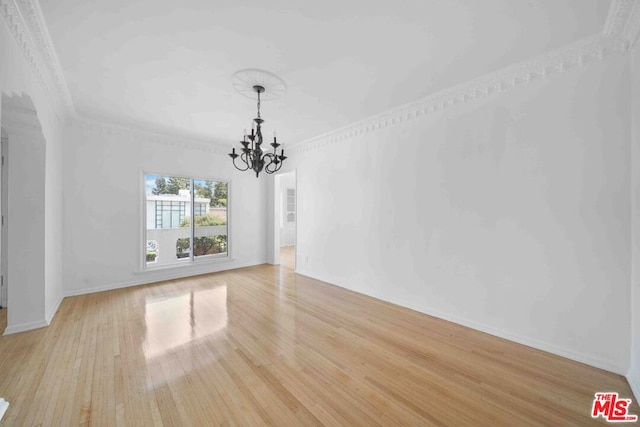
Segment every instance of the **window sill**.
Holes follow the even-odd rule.
[[[136,274],[142,274],[163,271],[194,271],[204,270],[213,265],[227,263],[234,263],[235,259],[228,256],[226,257],[220,257],[197,260],[194,262],[186,262],[183,264],[179,263],[155,266],[145,266],[134,273]]]

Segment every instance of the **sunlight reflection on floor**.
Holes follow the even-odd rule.
[[[145,318],[146,334],[142,346],[146,363],[146,390],[155,389],[173,381],[214,361],[216,357],[198,348],[198,344],[204,344],[226,329],[228,323],[227,300],[227,288],[225,284],[212,289],[192,291],[173,297],[156,299],[148,298],[145,305]]]
[[[178,347],[200,339],[204,337],[226,328],[228,319],[227,310],[227,290],[226,285],[203,291],[195,291],[170,298],[163,298],[159,300],[148,299],[146,303],[145,323],[146,327],[146,336],[143,344],[144,354],[147,359],[154,358]]]

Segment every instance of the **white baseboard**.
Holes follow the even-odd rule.
[[[318,280],[381,300],[407,308],[470,328],[540,350],[611,372],[624,376],[627,372],[628,367],[619,366],[608,361],[596,358],[590,355],[580,353],[550,343],[539,341],[534,339],[498,329],[472,320],[447,313],[428,307],[416,304],[412,302],[399,299],[391,299],[384,297],[376,292],[354,290],[317,276],[303,271],[297,271],[297,273]]]
[[[58,300],[56,301],[47,314],[45,320],[48,326],[49,325],[50,325],[58,309],[64,298],[64,296],[60,296]]]
[[[0,398],[0,420],[2,419],[9,406],[9,402],[6,401],[2,398]]]
[[[8,326],[4,331],[3,336],[17,333],[24,332],[49,326],[49,323],[45,320],[41,320],[39,321],[31,322],[15,325]]]
[[[64,298],[62,295],[54,304],[51,308],[47,314],[45,319],[33,322],[23,323],[23,324],[7,326],[3,334],[4,335],[8,335],[17,333],[24,332],[49,326],[59,307]]]
[[[626,376],[628,382],[633,392],[636,402],[640,404],[640,372],[630,369]]]
[[[253,262],[247,262],[234,264],[229,268],[221,269],[217,266],[212,268],[200,270],[189,270],[187,271],[182,268],[172,269],[150,270],[140,273],[140,279],[93,287],[65,291],[65,297],[75,296],[107,291],[135,286],[144,285],[162,281],[171,280],[188,277],[237,269],[263,264],[265,261],[257,261]],[[142,274],[150,274],[142,278]]]
[[[621,375],[626,371],[626,367],[616,365],[607,360],[599,359],[592,356],[564,348],[551,343],[541,341],[502,330],[464,318],[430,309],[423,309],[414,305],[406,307],[455,323],[520,344],[550,353],[569,359],[591,366]]]
[[[263,264],[263,262],[247,262],[243,263],[233,264],[232,268],[221,270],[218,266],[212,269],[184,271],[184,269],[174,270],[164,270],[154,271],[154,273],[162,272],[158,274],[137,280],[95,287],[76,290],[66,291],[64,296],[60,297],[48,312],[44,320],[9,326],[5,329],[3,335],[8,335],[18,333],[49,326],[59,307],[65,297],[88,294],[135,286],[168,280],[223,271],[231,270]]]

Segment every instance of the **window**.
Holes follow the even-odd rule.
[[[228,182],[201,179],[145,174],[145,203],[146,211],[145,234],[145,266],[150,267],[181,265],[203,259],[226,257],[228,253],[227,212]],[[191,221],[192,215],[196,220]]]

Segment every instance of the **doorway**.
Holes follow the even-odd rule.
[[[297,227],[297,197],[296,172],[290,172],[275,176],[274,218],[275,222],[274,227],[274,241],[275,263],[295,271]]]

